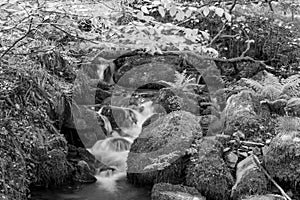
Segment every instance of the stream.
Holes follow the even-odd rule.
[[[121,108],[127,113],[126,116],[134,116],[134,119],[129,126],[120,127],[125,134],[126,132],[126,137],[120,135],[112,130],[109,120],[101,113],[101,109],[97,112],[104,120],[107,131],[112,133],[110,136],[102,140],[95,141],[95,145],[87,150],[105,165],[110,167],[110,170],[100,171],[100,168],[96,175],[97,181],[92,184],[68,186],[62,187],[58,189],[37,189],[31,191],[32,200],[150,200],[151,190],[146,188],[136,187],[128,183],[126,179],[126,170],[127,166],[126,162],[129,151],[134,139],[139,136],[144,122],[155,113],[152,101],[148,101],[142,104],[141,104],[139,108]]]
[[[113,192],[107,190],[102,184],[104,181],[110,182],[111,180],[110,178],[104,179],[102,183],[98,181],[92,184],[72,186],[65,187],[58,189],[47,189],[32,190],[31,192],[32,196],[31,200],[150,200],[150,189],[142,188],[138,188],[127,183],[126,178],[127,177],[123,177],[116,182],[116,187],[117,189]]]

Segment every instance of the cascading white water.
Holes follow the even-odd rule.
[[[118,136],[120,137],[110,137],[103,140],[101,140],[97,141],[94,145],[89,151],[100,161],[104,164],[111,168],[122,172],[126,170],[126,161],[132,141],[131,140],[124,137]]]
[[[101,114],[101,108],[98,113],[104,119],[105,127],[112,136],[105,139],[97,141],[91,149],[88,149],[99,161],[111,168],[111,170],[102,171],[97,173],[96,177],[98,181],[97,182],[102,188],[110,192],[115,192],[119,189],[117,185],[117,181],[125,178],[126,174],[126,162],[130,147],[134,139],[138,137],[142,130],[142,126],[145,121],[154,114],[154,109],[152,101],[148,101],[139,106],[137,109],[129,108],[122,108],[126,112],[127,119],[123,119],[131,121],[129,126],[120,126],[121,131],[126,134],[126,138],[117,133],[112,131],[110,122],[108,121],[106,117]]]

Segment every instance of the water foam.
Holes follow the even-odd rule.
[[[96,176],[97,180],[97,184],[102,188],[112,193],[118,191],[119,187],[117,183],[120,180],[125,179],[126,175],[127,163],[126,164],[128,154],[132,143],[135,138],[138,137],[142,130],[142,126],[145,121],[154,114],[154,109],[152,100],[142,104],[138,109],[128,108],[124,108],[125,111],[130,119],[132,123],[127,127],[120,127],[123,132],[130,137],[123,137],[118,134],[112,134],[112,136],[102,140],[97,141],[92,148],[88,149],[98,160],[113,169],[99,172]],[[102,120],[108,124],[104,127],[108,130],[111,130],[111,126],[109,120]],[[101,115],[101,110],[97,113]]]

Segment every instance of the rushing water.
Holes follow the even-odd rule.
[[[126,182],[126,162],[130,147],[133,141],[141,132],[143,123],[151,116],[154,114],[154,110],[151,100],[141,105],[142,109],[136,109],[124,108],[129,112],[133,113],[135,121],[133,122],[131,126],[123,127],[122,131],[126,133],[127,137],[123,137],[117,134],[111,134],[112,136],[102,140],[96,141],[93,147],[88,150],[100,161],[114,170],[101,171],[96,174],[97,182],[93,184],[72,186],[67,186],[64,188],[53,190],[32,190],[32,200],[150,200],[150,190],[145,188],[138,188]],[[112,132],[109,120],[104,120],[106,129]],[[101,111],[97,114],[101,115]]]

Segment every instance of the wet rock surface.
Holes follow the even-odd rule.
[[[75,171],[73,178],[74,181],[77,182],[85,184],[86,183],[93,183],[97,180],[94,175],[94,172],[85,161],[81,160],[77,163]]]
[[[105,170],[103,169],[108,169],[108,167],[100,162],[88,151],[84,148],[78,147],[76,147],[72,145],[68,145],[68,150],[67,159],[73,167],[72,168],[72,180],[73,182],[86,183],[91,183],[96,182],[96,178],[95,177],[96,171],[100,169]]]

